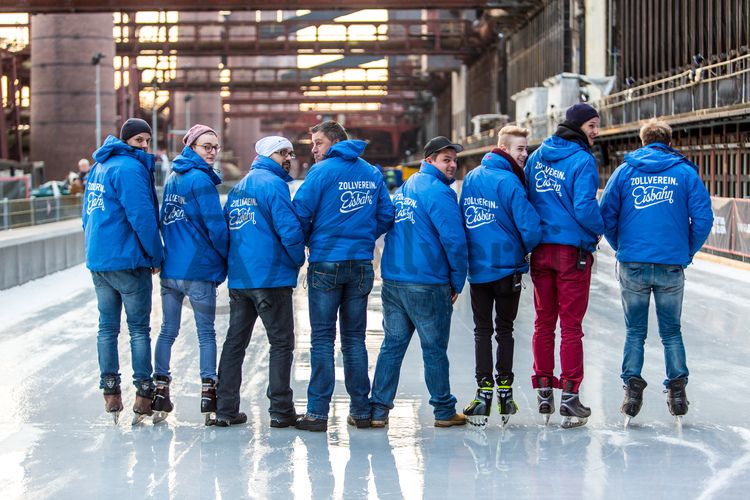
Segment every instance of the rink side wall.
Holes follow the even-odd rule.
[[[0,290],[4,290],[79,264],[85,261],[84,238],[80,219],[66,221],[0,232]]]

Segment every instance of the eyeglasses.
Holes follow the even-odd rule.
[[[197,145],[200,146],[206,153],[210,153],[215,150],[217,154],[218,153],[222,150],[221,146],[217,144],[215,145],[207,143],[205,144]]]
[[[296,157],[295,153],[291,150],[281,150],[274,153],[278,154],[283,157],[287,157],[291,159],[297,158]]]

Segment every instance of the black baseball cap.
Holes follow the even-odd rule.
[[[452,143],[449,139],[443,136],[437,136],[429,141],[425,146],[424,151],[424,157],[426,158],[444,149],[449,148],[454,149],[458,154],[465,149],[461,145]]]

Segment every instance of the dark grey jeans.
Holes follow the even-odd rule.
[[[217,393],[217,417],[229,419],[236,417],[239,412],[243,362],[256,320],[260,317],[267,332],[270,345],[268,397],[270,401],[269,413],[273,417],[284,417],[294,415],[293,393],[290,384],[294,345],[294,333],[292,287],[248,289],[230,289],[230,322],[219,363]]]

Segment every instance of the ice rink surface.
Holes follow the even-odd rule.
[[[199,407],[198,345],[191,310],[183,310],[182,331],[175,345],[172,358],[174,411],[164,424],[129,425],[134,392],[126,327],[119,339],[125,410],[117,427],[104,412],[98,381],[96,348],[97,312],[95,295],[88,272],[81,266],[0,293],[0,488],[2,498],[140,499],[259,498],[557,499],[708,499],[749,498],[750,484],[750,325],[750,272],[700,260],[688,269],[683,314],[683,332],[691,374],[687,392],[691,405],[681,430],[668,412],[661,384],[665,374],[653,307],[643,376],[649,383],[641,413],[625,431],[619,409],[623,393],[619,373],[624,327],[612,252],[599,251],[585,324],[585,375],[580,398],[594,413],[584,428],[561,430],[559,413],[546,428],[536,412],[535,394],[530,386],[533,313],[531,282],[527,276],[516,325],[515,394],[521,409],[503,433],[495,412],[484,435],[463,428],[435,429],[422,374],[421,352],[414,338],[406,359],[389,428],[357,430],[346,425],[348,406],[340,354],[337,350],[337,384],[327,434],[270,428],[266,396],[268,344],[262,327],[258,325],[245,362],[242,408],[250,417],[247,425],[219,429],[204,426]],[[472,327],[468,288],[455,307],[449,351],[452,387],[461,408],[474,396]],[[298,411],[304,412],[309,366],[309,326],[305,288],[298,287],[295,297],[297,337],[293,382]],[[372,375],[382,337],[379,286],[370,297],[367,340]],[[228,292],[222,286],[216,328],[220,348],[228,325]],[[152,347],[160,324],[161,306],[156,285],[152,318]]]

